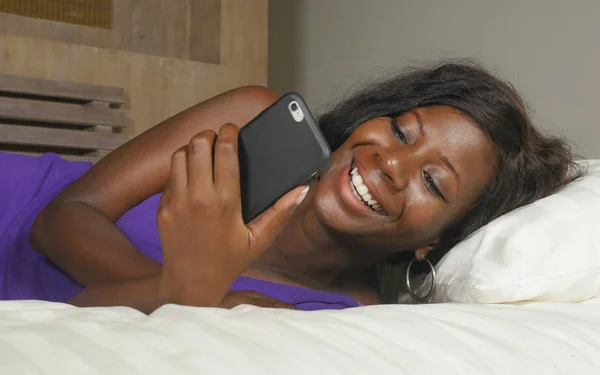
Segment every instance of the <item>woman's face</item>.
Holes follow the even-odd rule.
[[[373,256],[387,255],[397,252],[423,248],[436,241],[443,230],[466,213],[492,178],[495,168],[492,144],[477,124],[464,114],[449,107],[440,106],[419,108],[393,119],[386,117],[375,118],[358,127],[346,141],[333,155],[329,165],[322,175],[313,197],[314,207],[320,222],[332,233],[349,247],[371,252]]]

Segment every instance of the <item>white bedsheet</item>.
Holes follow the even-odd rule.
[[[600,374],[600,302],[596,301],[576,304],[477,305],[458,304],[377,306],[336,312],[305,312],[261,309],[244,305],[233,310],[187,308],[178,306],[165,306],[149,317],[132,309],[120,308],[77,309],[67,305],[29,301],[0,303],[0,374],[216,374],[325,374],[329,375],[342,374],[528,374]]]

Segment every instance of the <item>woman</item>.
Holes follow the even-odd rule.
[[[69,302],[78,306],[127,305],[148,313],[167,303],[201,306],[230,306],[242,302],[292,307],[307,310],[350,307],[381,302],[380,293],[366,275],[376,265],[410,257],[434,263],[462,239],[487,222],[511,210],[553,193],[577,176],[569,150],[561,139],[546,137],[533,127],[521,99],[513,88],[474,64],[448,63],[429,69],[416,69],[366,88],[318,119],[335,153],[320,178],[292,191],[247,227],[241,220],[237,156],[238,129],[275,101],[278,95],[264,88],[248,87],[229,91],[187,110],[135,138],[91,168],[88,164],[67,162],[52,155],[35,158],[0,154],[2,175],[0,263],[3,267],[0,299],[38,299]]]

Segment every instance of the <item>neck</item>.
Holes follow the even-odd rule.
[[[314,210],[304,207],[299,207],[284,229],[255,265],[261,271],[282,276],[293,282],[317,289],[324,289],[329,287],[345,273],[352,269],[355,264],[348,249],[338,242],[321,224]]]

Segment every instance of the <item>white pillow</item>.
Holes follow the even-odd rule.
[[[453,248],[439,263],[434,302],[449,302],[505,303],[522,301],[577,302],[600,296],[600,160],[585,162],[588,169],[587,176],[570,184],[557,193],[511,212],[493,221]]]

